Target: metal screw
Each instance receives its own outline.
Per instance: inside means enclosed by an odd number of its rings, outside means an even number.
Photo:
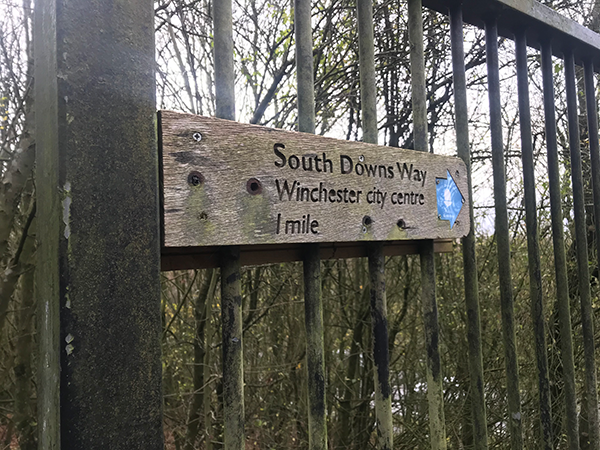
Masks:
[[[367,233],[367,229],[364,225],[362,229],[363,234]]]
[[[195,141],[200,142],[202,139],[202,134],[199,132],[194,132],[192,136]]]
[[[436,184],[439,184],[440,183],[440,179],[436,179]]]
[[[360,155],[359,157],[359,161],[362,162],[363,162],[365,158],[364,159],[364,155]]]

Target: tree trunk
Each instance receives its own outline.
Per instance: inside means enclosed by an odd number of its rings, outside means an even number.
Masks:
[[[20,450],[37,450],[36,433],[36,425],[35,400],[32,401],[33,395],[32,351],[33,321],[35,308],[34,301],[34,262],[32,258],[35,245],[35,238],[31,232],[26,238],[21,257],[24,262],[23,267],[23,273],[21,277],[21,303],[18,315],[18,333],[16,343],[16,357],[14,370],[15,378],[15,421],[19,436]]]

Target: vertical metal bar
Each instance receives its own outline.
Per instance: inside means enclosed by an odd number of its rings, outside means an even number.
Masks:
[[[220,118],[231,120],[235,120],[235,95],[234,84],[235,80],[233,58],[232,0],[213,0],[214,51],[215,67],[215,86],[216,116]]]
[[[307,355],[308,397],[309,450],[327,450],[327,430],[325,413],[326,409],[324,368],[323,311],[321,288],[320,257],[319,244],[309,244],[304,247],[304,258],[303,262],[304,276],[305,316]],[[314,85],[313,64],[313,46],[311,16],[311,0],[295,0],[294,7],[294,20],[296,41],[298,125],[300,132],[315,133]]]
[[[586,219],[580,143],[574,56],[570,49],[564,54],[569,132],[569,142],[571,161],[571,172],[573,192],[573,204],[575,224],[575,235],[581,309],[583,341],[584,346],[586,403],[588,413],[590,448],[599,449],[598,437],[599,431],[595,355],[593,313],[591,303],[590,282],[588,256]]]
[[[422,241],[420,252],[422,297],[421,302],[427,352],[427,381],[429,412],[430,436],[431,446],[434,450],[447,449],[443,399],[443,390],[439,344],[439,332],[438,315],[435,288],[436,284],[433,245],[433,240]],[[422,0],[408,0],[408,20],[410,47],[413,120],[414,149],[420,151],[427,151],[427,128],[426,79],[424,63]]]
[[[414,149],[420,151],[427,151],[428,143],[427,135],[428,131],[426,95],[426,77],[424,63],[424,54],[422,4],[422,0],[408,0],[408,25],[410,48],[411,80],[413,119],[413,131]]]
[[[304,260],[304,280],[306,339],[306,346],[308,381],[309,437],[309,450],[327,450],[327,430],[325,414],[326,409],[325,388],[324,360],[323,315],[321,287],[321,277],[319,251],[319,244],[306,244]]]
[[[450,24],[455,100],[456,128],[456,135],[458,154],[467,166],[470,218],[470,233],[462,239],[465,288],[465,297],[467,312],[467,328],[469,352],[470,394],[473,422],[473,441],[475,450],[486,450],[488,446],[487,425],[484,390],[482,347],[478,287],[477,265],[475,249],[475,226],[473,213],[470,146],[469,141],[466,79],[464,57],[462,6],[457,2],[450,9]]]
[[[447,449],[444,411],[441,361],[439,347],[439,334],[438,313],[435,286],[435,270],[433,244],[432,240],[422,241],[420,248],[421,279],[422,299],[422,312],[425,334],[425,342],[427,353],[427,379],[431,448],[435,449]]]
[[[357,0],[357,13],[359,40],[359,53],[360,87],[363,136],[363,141],[374,144],[378,144],[377,105],[377,98],[374,49],[374,40],[373,9],[372,0]]]
[[[223,247],[221,254],[221,275],[223,362],[224,450],[243,450],[245,446],[244,425],[245,418],[244,405],[243,360],[241,286],[241,274],[239,254],[239,246]],[[235,103],[233,53],[232,0],[214,0],[213,6],[216,112],[217,117],[235,121]]]
[[[598,117],[594,81],[594,66],[591,60],[584,61],[584,69],[585,87],[588,127],[590,154],[592,170],[592,183],[595,220],[596,224],[600,223],[600,148],[598,132]],[[600,239],[595,239],[599,249],[600,249]],[[600,250],[597,254],[600,255]]]
[[[45,225],[38,229],[37,293],[40,342],[39,385],[39,446],[45,449],[163,449],[160,336],[160,248],[156,124],[153,6],[149,0],[110,3],[81,0],[42,0],[35,2],[35,70],[38,220]]]
[[[368,255],[370,282],[370,293],[373,340],[373,352],[375,371],[375,404],[377,423],[377,443],[376,448],[382,450],[393,450],[393,427],[391,405],[391,392],[389,380],[389,363],[388,330],[386,296],[385,285],[385,261],[382,242],[371,242],[368,246]]]
[[[576,395],[570,308],[566,256],[565,252],[560,179],[558,156],[553,73],[551,42],[547,40],[542,43],[542,67],[546,138],[552,230],[555,267],[557,303],[561,345],[561,355],[563,367],[563,377],[565,397],[565,409],[567,442],[569,450],[579,450],[578,416]]]
[[[486,39],[486,50],[492,150],[492,160],[493,168],[496,226],[495,230],[498,252],[499,275],[502,319],[507,385],[508,409],[508,420],[512,450],[521,450],[523,446],[518,367],[514,318],[513,292],[510,265],[510,249],[503,145],[498,56],[498,31],[495,19],[490,19],[485,23]]]
[[[223,345],[223,393],[224,415],[224,450],[240,450],[245,448],[244,427],[243,360],[241,286],[240,258],[239,247],[235,246],[222,248],[221,258],[222,339]]]
[[[593,198],[596,228],[600,222],[600,153],[598,131],[598,122],[597,105],[595,96],[594,75],[594,69],[592,61],[588,60],[584,62],[585,78],[585,84],[589,139],[592,170],[592,180]],[[598,425],[597,406],[587,405],[591,410],[593,407],[596,412],[596,416],[594,416],[595,424],[590,420],[590,428],[593,434],[592,439],[598,449],[600,437],[599,437]],[[595,369],[590,364],[589,371],[593,372],[594,378],[590,377],[589,382],[592,386],[596,386],[596,374]],[[596,239],[597,247],[600,251],[600,239]],[[599,250],[596,255],[600,255]],[[588,370],[586,365],[586,371]]]
[[[528,81],[527,52],[527,47],[525,31],[521,29],[515,35],[519,116],[521,137],[525,204],[528,251],[528,257],[532,319],[534,330],[536,357],[538,372],[538,388],[541,429],[542,434],[539,448],[551,450],[553,446],[552,421],[548,364],[545,331],[546,333],[543,302],[539,240],[537,213],[533,151]]]
[[[592,171],[592,183],[595,220],[596,224],[600,223],[600,148],[598,132],[598,117],[594,81],[594,66],[592,60],[585,60],[584,65],[585,89],[589,140]],[[599,250],[600,250],[600,239],[595,239]],[[600,251],[596,252],[600,256]]]
[[[393,449],[393,422],[391,406],[391,392],[389,378],[389,347],[386,296],[383,246],[382,242],[373,242],[368,245],[368,257],[371,288],[370,289],[374,364],[375,404],[377,423],[377,449],[388,450]],[[364,142],[377,144],[378,140],[377,111],[377,95],[375,71],[374,46],[373,7],[372,0],[357,0],[357,12],[359,39],[359,53],[360,85],[363,137]]]
[[[313,46],[311,16],[311,0],[294,0],[294,22],[296,43],[297,89],[298,119],[298,123],[299,131],[309,133],[315,133],[315,122],[313,58]]]

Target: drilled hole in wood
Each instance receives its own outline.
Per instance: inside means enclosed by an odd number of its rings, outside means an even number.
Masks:
[[[406,226],[405,221],[403,219],[399,219],[397,222],[397,226],[401,229],[404,229]]]
[[[256,195],[261,193],[262,191],[262,186],[261,182],[257,179],[256,178],[252,178],[247,181],[246,187],[248,192],[252,195]]]
[[[367,215],[365,216],[364,216],[362,221],[364,226],[369,226],[371,225],[373,221],[371,217]]]
[[[201,185],[204,181],[204,177],[200,172],[196,171],[192,171],[188,176],[188,184],[189,184],[193,186],[197,186]]]

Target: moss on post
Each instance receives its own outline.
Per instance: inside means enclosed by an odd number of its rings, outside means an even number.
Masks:
[[[308,388],[308,398],[309,450],[327,450],[327,429],[325,415],[325,385],[323,323],[323,313],[321,289],[321,277],[319,251],[319,244],[306,244],[306,249],[304,261],[304,287],[305,309],[307,370]]]
[[[40,344],[39,397],[40,449],[163,449],[161,393],[158,162],[156,149],[153,9],[151,0],[135,0],[114,2],[79,0],[42,0],[36,3],[35,50],[38,223],[44,224],[39,233],[37,288]]]
[[[222,324],[223,360],[223,393],[224,415],[224,450],[241,450],[245,449],[244,426],[243,364],[242,329],[242,316],[239,247],[227,247],[222,250],[221,271]]]
[[[393,450],[393,424],[391,408],[391,392],[389,380],[389,367],[388,328],[385,282],[385,259],[383,255],[383,246],[382,242],[369,243],[368,251],[371,311],[372,321],[374,370],[375,394],[375,403],[377,423],[377,450]]]

